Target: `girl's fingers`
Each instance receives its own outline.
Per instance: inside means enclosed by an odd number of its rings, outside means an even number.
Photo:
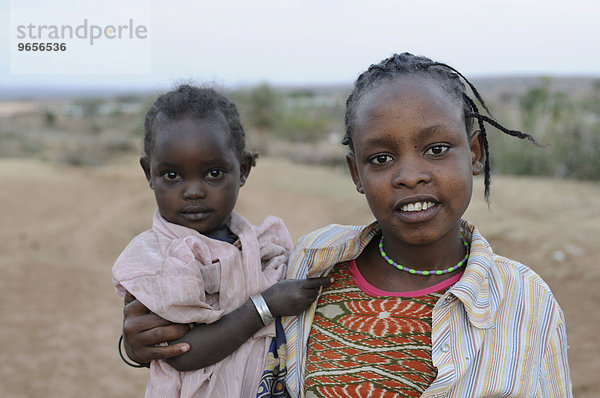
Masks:
[[[185,324],[174,324],[159,317],[153,314],[148,315],[125,321],[123,327],[124,338],[128,341],[134,340],[136,346],[151,346],[183,337],[190,329],[189,325]]]
[[[135,300],[137,299],[131,294],[127,291],[126,290],[126,294],[124,298],[124,304],[126,305]]]
[[[153,348],[148,348],[148,351],[145,356],[148,360],[143,362],[148,362],[151,360],[155,360],[166,359],[177,356],[188,351],[190,347],[188,343],[179,343],[174,345],[151,347]]]
[[[140,337],[140,340],[144,339],[146,346],[151,345],[156,345],[161,343],[179,339],[183,337],[190,329],[189,325],[185,324],[168,324],[170,325],[153,328],[142,333]]]
[[[138,315],[134,317],[125,317],[123,324],[123,331],[126,336],[136,334],[153,330],[157,328],[166,327],[174,324],[154,314],[150,313],[151,314]],[[157,331],[153,332],[157,334]],[[167,341],[166,339],[161,341]]]
[[[169,358],[183,353],[189,350],[190,346],[186,343],[180,343],[166,346],[159,344],[169,341],[178,339],[184,336],[189,330],[189,326],[182,324],[171,324],[167,326],[154,328],[141,332],[133,332],[130,337],[134,341],[129,341],[127,332],[124,332],[124,346],[128,356],[132,359],[139,363],[147,363],[153,360]]]
[[[133,296],[127,293],[124,299],[124,307],[123,311],[125,317],[132,317],[150,313],[152,312]]]

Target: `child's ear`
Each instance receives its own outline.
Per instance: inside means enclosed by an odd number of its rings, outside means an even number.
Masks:
[[[470,138],[470,149],[472,156],[472,171],[473,175],[479,175],[483,170],[485,162],[485,153],[484,138],[483,133],[479,130],[475,130],[472,134]]]
[[[356,163],[356,161],[354,153],[350,152],[346,155],[346,160],[353,182],[355,183],[356,189],[359,193],[364,194],[364,190],[359,175]]]
[[[146,178],[149,183],[151,189],[153,189],[150,170],[150,163],[149,159],[145,156],[140,157],[140,164],[145,174]]]
[[[257,156],[247,152],[242,155],[240,162],[240,187],[244,186],[245,182],[246,182],[249,175],[251,169],[255,162],[255,156]]]

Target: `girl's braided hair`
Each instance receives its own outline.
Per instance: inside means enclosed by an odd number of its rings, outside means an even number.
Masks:
[[[416,56],[406,52],[401,54],[395,54],[377,64],[373,64],[357,78],[352,92],[348,98],[346,104],[345,122],[346,130],[342,143],[349,146],[353,150],[352,134],[354,127],[355,112],[360,99],[371,89],[383,82],[392,80],[397,77],[411,74],[420,75],[431,78],[440,84],[444,90],[457,99],[462,105],[467,132],[470,136],[476,118],[481,133],[485,154],[484,172],[485,198],[489,199],[490,182],[491,184],[489,153],[489,145],[484,122],[489,124],[506,134],[522,139],[526,139],[536,144],[536,140],[530,135],[520,131],[507,129],[499,123],[495,121],[483,99],[473,84],[454,68],[444,63],[435,62],[428,58],[421,56]],[[475,101],[468,95],[463,81],[467,83],[474,95],[486,112],[487,116],[480,113]]]

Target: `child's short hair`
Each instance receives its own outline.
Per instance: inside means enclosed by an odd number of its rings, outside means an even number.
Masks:
[[[245,133],[235,104],[212,88],[203,88],[186,85],[182,85],[175,89],[159,96],[146,114],[144,126],[145,131],[144,142],[144,151],[146,156],[150,156],[153,149],[156,130],[162,124],[168,121],[173,121],[188,116],[200,118],[223,118],[229,129],[231,136],[231,140],[240,159],[247,153],[245,146]],[[257,155],[252,155],[254,159]]]
[[[401,76],[413,74],[427,77],[439,83],[442,88],[457,100],[463,111],[467,135],[472,133],[475,119],[476,119],[481,133],[485,154],[484,174],[485,198],[488,199],[491,180],[490,173],[489,147],[484,122],[488,123],[506,134],[523,139],[527,139],[537,144],[534,138],[530,135],[520,131],[507,129],[493,119],[483,99],[473,84],[454,68],[446,64],[434,61],[422,56],[417,56],[406,52],[401,54],[395,54],[377,64],[373,64],[356,79],[353,91],[348,98],[346,104],[345,122],[346,130],[342,143],[349,146],[353,150],[352,134],[354,127],[355,112],[360,99],[371,89],[382,83]],[[463,80],[468,84],[477,100],[478,100],[489,116],[480,114],[476,103],[467,93]]]

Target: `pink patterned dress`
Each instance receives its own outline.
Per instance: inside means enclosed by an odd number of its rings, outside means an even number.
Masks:
[[[307,397],[419,397],[435,379],[437,372],[431,357],[431,343],[432,309],[448,287],[457,281],[462,273],[422,291],[394,293],[380,290],[369,284],[360,273],[353,260],[335,267],[329,275],[335,277],[335,282],[324,290],[319,300],[308,342],[306,365],[305,392]]]

